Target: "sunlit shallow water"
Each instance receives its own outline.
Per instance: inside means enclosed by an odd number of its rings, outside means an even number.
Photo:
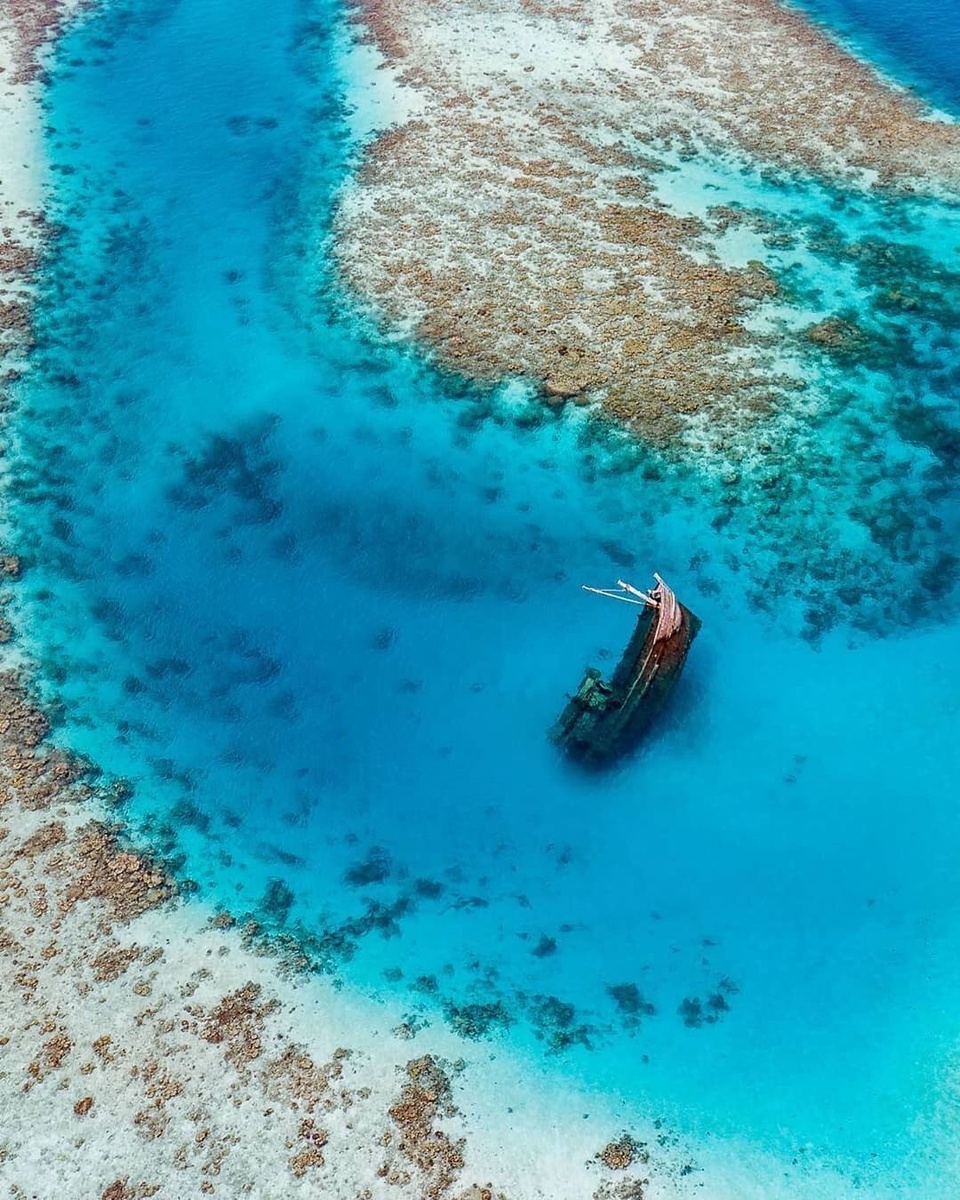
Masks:
[[[815,560],[823,533],[797,505],[736,512],[727,528],[711,484],[592,434],[586,418],[550,418],[510,391],[482,394],[365,335],[324,273],[318,237],[349,153],[332,50],[335,10],[301,0],[116,4],[67,41],[51,88],[48,137],[63,233],[47,273],[36,362],[17,417],[10,514],[27,570],[18,598],[22,624],[62,740],[136,785],[121,812],[215,902],[298,936],[316,965],[357,988],[405,996],[412,1021],[446,1020],[465,1034],[535,1046],[560,1074],[621,1092],[683,1129],[743,1134],[776,1151],[834,1154],[854,1172],[902,1186],[929,1170],[929,1128],[959,1030],[960,915],[955,878],[959,631],[949,615],[959,509],[948,477],[957,458],[955,330],[942,307],[895,314],[917,355],[902,365],[807,364],[824,393],[850,395],[823,423],[815,453],[864,448],[830,478],[867,508],[895,501],[896,511],[940,522],[900,540],[904,571],[925,572],[915,621],[893,591],[880,638],[843,621],[818,637],[795,595],[759,606],[757,572],[786,547]],[[630,614],[578,590],[626,574],[642,584],[658,568],[705,621],[669,719],[642,754],[606,776],[584,776],[560,762],[545,733],[585,663],[610,664],[629,634]],[[756,203],[792,226],[798,241],[779,261],[811,319],[847,305],[883,326],[876,281],[837,261],[833,243],[872,231],[956,267],[956,213],[944,207],[874,205],[710,163],[663,177],[677,204]],[[871,536],[866,518],[834,529],[853,543]],[[887,418],[904,394],[914,399],[899,424]]]

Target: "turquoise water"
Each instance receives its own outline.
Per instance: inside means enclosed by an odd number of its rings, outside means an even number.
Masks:
[[[598,433],[583,417],[552,417],[509,391],[478,391],[379,341],[353,318],[323,266],[323,227],[350,155],[333,52],[337,9],[311,0],[140,0],[94,17],[63,45],[47,101],[60,239],[46,275],[35,369],[21,395],[8,497],[25,572],[20,620],[62,739],[135,786],[119,811],[212,901],[300,939],[315,966],[373,994],[402,995],[414,1020],[445,1020],[465,1034],[534,1046],[560,1075],[621,1092],[685,1132],[741,1133],[778,1152],[832,1155],[854,1175],[897,1193],[942,1166],[917,1123],[933,1113],[960,1030],[960,898],[956,885],[957,680],[958,430],[958,212],[943,206],[851,199],[800,181],[775,182],[717,162],[662,182],[692,207],[733,200],[774,215],[790,246],[757,232],[757,247],[793,290],[774,327],[850,310],[873,340],[859,360],[802,357],[818,420],[777,428],[775,466],[744,467],[737,481],[671,464]],[[583,595],[579,583],[645,582],[658,568],[704,620],[704,629],[664,726],[640,755],[604,776],[583,776],[560,761],[544,735],[586,662],[610,663],[630,632],[630,611]],[[889,300],[894,282],[912,288],[909,308]]]

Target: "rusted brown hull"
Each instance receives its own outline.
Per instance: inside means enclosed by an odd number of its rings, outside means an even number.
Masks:
[[[668,699],[680,676],[690,648],[701,626],[699,618],[680,603],[681,620],[676,630],[666,637],[657,638],[657,615],[649,608],[640,614],[633,634],[616,669],[609,681],[602,680],[600,670],[589,668],[552,730],[553,740],[573,757],[586,762],[600,764],[611,761],[636,745],[642,738]]]

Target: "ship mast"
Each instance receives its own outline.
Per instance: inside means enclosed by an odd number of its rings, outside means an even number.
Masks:
[[[636,606],[660,609],[660,599],[657,594],[657,589],[653,589],[649,592],[644,592],[622,580],[617,580],[617,588],[602,589],[582,584],[582,589],[591,593],[622,601]],[[664,584],[659,575],[654,574],[659,588]]]

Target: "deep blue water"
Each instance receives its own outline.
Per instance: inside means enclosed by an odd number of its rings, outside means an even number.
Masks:
[[[952,3],[937,3],[933,0],[903,0],[895,4],[886,0],[802,0],[800,7],[817,16],[830,28],[866,50],[871,57],[903,82],[916,87],[921,95],[956,111],[960,104],[960,8]]]
[[[318,965],[356,987],[405,995],[412,1014],[540,1047],[558,1072],[620,1090],[683,1128],[738,1132],[791,1154],[803,1143],[904,1186],[930,1166],[912,1123],[936,1105],[943,1061],[960,1035],[960,900],[956,880],[960,628],[936,619],[958,537],[955,325],[933,302],[902,318],[871,310],[874,284],[832,261],[819,220],[851,240],[867,230],[957,267],[957,211],[861,201],[741,176],[713,183],[793,221],[800,241],[792,276],[813,305],[862,307],[864,321],[911,336],[913,359],[872,369],[827,364],[820,383],[850,398],[823,426],[817,453],[836,444],[853,515],[835,536],[885,545],[873,517],[890,509],[911,526],[901,567],[919,578],[915,624],[892,593],[872,637],[848,620],[814,639],[788,594],[764,612],[755,593],[772,542],[801,561],[832,552],[797,500],[754,520],[749,505],[725,522],[704,479],[504,396],[440,377],[410,352],[379,344],[350,317],[323,264],[322,228],[350,154],[332,51],[336,9],[316,0],[140,0],[92,19],[66,42],[49,92],[49,141],[63,233],[48,268],[35,369],[20,399],[11,513],[26,566],[21,619],[62,739],[136,786],[122,813],[214,901],[301,937]],[[704,629],[667,721],[643,753],[604,777],[587,777],[562,764],[544,735],[586,661],[609,662],[629,635],[629,611],[583,595],[579,583],[609,584],[626,571],[642,584],[658,568],[704,618]],[[950,38],[899,40],[894,11],[849,7],[906,70],[944,83]],[[833,482],[811,478],[809,495],[829,509]],[[857,422],[862,455],[846,458]]]

